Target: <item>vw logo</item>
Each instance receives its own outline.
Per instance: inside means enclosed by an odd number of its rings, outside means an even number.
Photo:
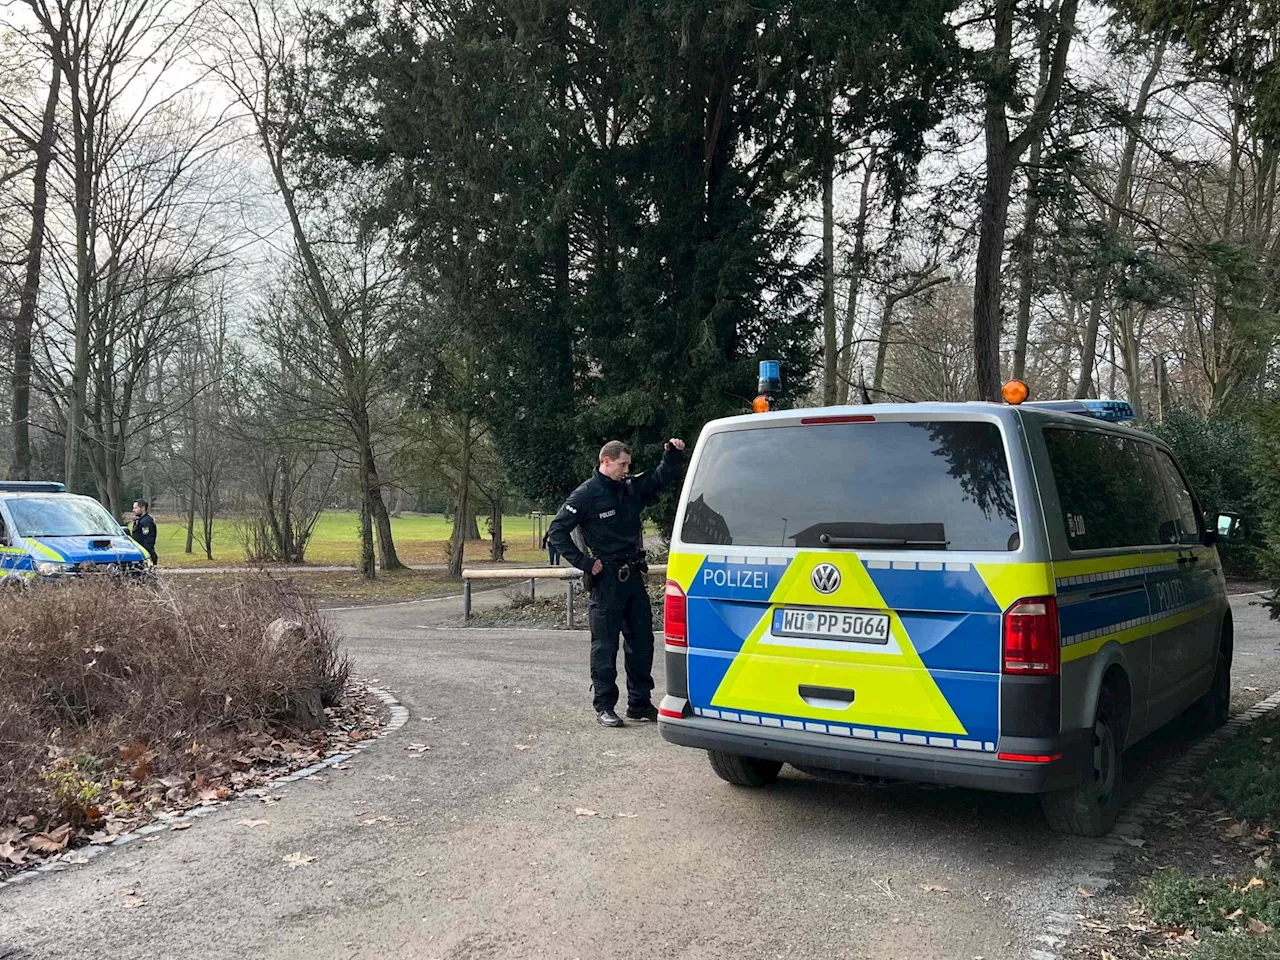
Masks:
[[[841,577],[837,568],[829,563],[821,563],[813,569],[811,576],[811,582],[815,590],[823,594],[832,594],[840,587]]]

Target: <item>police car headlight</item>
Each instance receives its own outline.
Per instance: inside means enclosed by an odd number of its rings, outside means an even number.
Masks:
[[[72,569],[73,565],[69,563],[46,561],[41,561],[36,564],[36,569],[39,574],[46,576],[57,576],[68,572]]]

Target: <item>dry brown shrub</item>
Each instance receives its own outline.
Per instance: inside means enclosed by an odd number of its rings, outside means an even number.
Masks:
[[[270,579],[241,580],[218,592],[178,594],[162,586],[129,586],[88,580],[59,586],[0,591],[0,824],[25,808],[39,789],[39,768],[53,752],[96,758],[104,769],[115,766],[141,744],[158,768],[180,769],[204,753],[197,745],[246,731],[297,729],[298,706],[316,700],[331,707],[340,697],[349,669],[334,631],[309,601]],[[268,642],[269,626],[280,617],[301,625]]]

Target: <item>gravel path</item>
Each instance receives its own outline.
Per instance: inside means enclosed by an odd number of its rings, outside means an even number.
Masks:
[[[56,958],[296,958],[306,960],[545,957],[619,960],[814,957],[871,960],[1007,960],[1029,957],[1042,915],[1060,907],[1071,877],[1082,870],[1080,842],[1048,833],[1033,799],[915,786],[876,789],[825,784],[791,772],[772,790],[734,790],[713,777],[702,754],[664,744],[652,725],[605,731],[591,716],[586,668],[587,638],[581,631],[462,630],[439,625],[457,615],[456,600],[334,611],[360,673],[395,693],[412,711],[408,726],[340,769],[282,788],[275,806],[249,800],[224,807],[192,829],[110,852],[87,865],[0,894],[0,959]],[[1280,688],[1280,630],[1244,596],[1236,601],[1238,707]],[[1159,768],[1166,753],[1138,750],[1130,767],[1140,781]],[[506,602],[501,592],[477,601]]]

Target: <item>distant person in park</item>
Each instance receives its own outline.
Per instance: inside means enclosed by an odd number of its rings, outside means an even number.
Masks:
[[[132,523],[131,537],[146,550],[153,564],[158,564],[158,557],[155,549],[157,534],[156,520],[149,514],[149,503],[144,500],[138,500],[133,503],[133,513],[134,519]]]
[[[549,529],[543,538],[542,545],[548,552],[550,566],[560,566],[561,556],[554,543],[551,542]]]
[[[591,668],[594,704],[598,722],[607,727],[622,727],[625,722],[614,712],[618,701],[617,658],[620,632],[623,636],[628,695],[627,718],[639,722],[657,721],[658,712],[651,702],[653,649],[652,612],[644,577],[646,569],[641,513],[682,473],[685,443],[675,437],[667,442],[661,464],[652,474],[630,476],[632,457],[628,445],[612,440],[600,450],[598,471],[570,495],[548,528],[548,541],[574,566],[583,571],[590,592]],[[573,533],[581,531],[590,556],[575,543]]]

